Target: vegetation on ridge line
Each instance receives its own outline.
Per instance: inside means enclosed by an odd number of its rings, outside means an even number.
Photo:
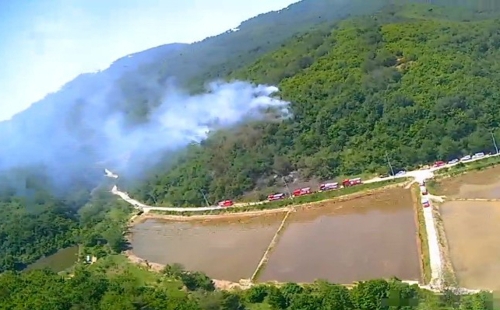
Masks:
[[[311,179],[331,179],[344,175],[355,175],[365,171],[376,173],[387,172],[387,154],[395,168],[407,168],[441,159],[445,160],[478,151],[487,151],[493,149],[490,130],[498,135],[500,108],[496,103],[500,95],[495,85],[500,81],[498,58],[500,54],[500,23],[493,19],[470,22],[452,20],[455,12],[452,8],[445,12],[428,6],[397,6],[376,16],[351,19],[338,24],[335,29],[312,31],[286,44],[280,49],[261,58],[253,65],[234,73],[233,77],[247,78],[260,82],[279,82],[282,97],[292,103],[293,119],[279,124],[256,123],[246,125],[228,132],[220,132],[201,144],[191,146],[187,156],[171,169],[162,172],[159,166],[145,183],[129,192],[136,198],[149,204],[155,203],[182,206],[204,204],[203,192],[213,201],[253,194],[256,198],[282,185],[276,175],[290,176],[296,181]]]

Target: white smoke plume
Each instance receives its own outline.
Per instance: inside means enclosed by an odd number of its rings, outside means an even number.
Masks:
[[[2,145],[0,152],[0,171],[14,168],[37,165],[43,165],[55,179],[62,183],[71,178],[71,173],[82,173],[81,169],[90,165],[104,162],[112,167],[125,163],[120,169],[140,172],[143,167],[137,167],[145,162],[152,165],[166,152],[180,149],[192,142],[199,142],[206,138],[210,131],[234,126],[242,122],[265,119],[271,109],[281,117],[290,117],[289,103],[273,97],[278,90],[275,86],[261,85],[256,86],[245,82],[238,81],[230,83],[215,82],[209,85],[208,93],[192,96],[172,86],[156,86],[149,91],[160,92],[161,104],[149,111],[147,121],[130,127],[126,126],[127,113],[117,112],[109,101],[110,96],[116,96],[116,89],[108,89],[90,95],[80,92],[78,99],[63,94],[69,91],[63,89],[63,93],[51,95],[9,121],[0,124],[0,138]],[[122,161],[131,154],[132,160]]]
[[[185,93],[173,88],[165,93],[163,104],[153,110],[150,114],[149,123],[135,127],[132,131],[123,130],[123,120],[119,118],[112,118],[107,121],[106,126],[103,130],[105,134],[109,139],[110,143],[107,147],[106,154],[123,154],[131,151],[145,153],[149,156],[162,151],[176,149],[186,145],[191,142],[199,142],[206,138],[208,133],[217,128],[226,128],[236,125],[241,122],[262,119],[266,109],[273,108],[279,111],[281,115],[285,117],[289,115],[288,107],[289,103],[270,96],[279,90],[274,86],[260,85],[256,86],[240,81],[231,83],[214,83],[210,84],[208,93],[188,97]]]

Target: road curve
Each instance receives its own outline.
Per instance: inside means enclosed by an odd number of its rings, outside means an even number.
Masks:
[[[187,212],[203,212],[222,209],[231,208],[230,207],[211,206],[207,207],[187,207],[183,208],[177,207],[162,207],[146,205],[132,198],[125,192],[119,190],[116,185],[112,187],[111,193],[118,196],[136,208],[144,212],[148,212],[154,210],[161,211],[180,212],[178,213]],[[413,178],[415,182],[425,181],[434,177],[434,171],[454,166],[459,163],[454,164],[449,164],[438,167],[434,167],[426,169],[420,169],[407,172],[403,175],[384,178],[377,177],[363,182],[364,183],[374,183],[399,178],[405,178],[409,177]],[[261,202],[239,203],[235,203],[232,207],[239,207],[257,205],[266,203],[268,201],[259,201]],[[500,154],[486,155],[484,157],[473,159],[466,162],[468,163],[493,157],[500,155]],[[112,178],[117,179],[118,175],[105,168],[105,176]]]

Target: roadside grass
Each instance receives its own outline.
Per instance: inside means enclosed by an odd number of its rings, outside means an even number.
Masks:
[[[418,235],[420,248],[421,260],[423,275],[424,284],[428,284],[431,279],[431,270],[429,253],[429,249],[428,238],[425,224],[425,220],[421,203],[421,198],[420,191],[419,187],[415,185],[416,186],[412,186],[412,194],[414,202],[414,206],[416,210],[418,225]]]
[[[265,303],[260,303],[250,304],[250,303],[246,305],[246,309],[251,310],[271,310],[272,308],[268,303],[264,302]]]
[[[403,183],[409,180],[408,178],[399,178],[389,180],[359,185],[350,187],[303,196],[276,201],[263,203],[264,204],[245,206],[231,207],[203,212],[192,211],[180,212],[157,210],[151,210],[150,213],[170,215],[182,215],[186,216],[195,215],[214,215],[228,213],[232,213],[265,210],[277,209],[291,206],[300,205],[328,200],[360,192],[377,189],[390,185]]]
[[[174,294],[182,295],[184,294],[181,290],[183,286],[181,281],[169,278],[157,272],[153,272],[146,267],[135,264],[129,261],[128,258],[120,254],[112,255],[106,256],[98,260],[93,264],[88,267],[91,272],[102,273],[112,278],[124,274],[132,275],[140,285],[149,286],[158,286],[163,288]]]
[[[439,181],[432,179],[431,179],[426,182],[426,186],[429,192],[434,195],[439,195],[440,192],[441,194],[441,184]]]

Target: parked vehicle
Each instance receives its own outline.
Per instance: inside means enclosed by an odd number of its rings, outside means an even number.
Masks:
[[[444,166],[446,163],[443,161],[438,161],[434,163],[433,167],[435,167],[435,168]]]
[[[339,185],[338,182],[333,182],[331,183],[326,183],[320,184],[319,189],[319,191],[326,191],[338,189]]]
[[[268,196],[268,201],[273,201],[280,200],[285,198],[285,194],[283,193],[275,193],[277,194],[272,194]]]
[[[362,184],[362,182],[361,178],[355,178],[351,179],[346,179],[342,182],[342,186],[344,187],[348,187],[356,185]]]
[[[471,155],[467,155],[463,157],[460,159],[461,162],[468,161],[472,159]]]
[[[223,200],[218,203],[218,206],[223,207],[230,207],[234,205],[234,202],[231,200]]]
[[[397,172],[395,176],[401,176],[406,174],[406,171],[402,170],[403,171],[399,171],[398,174]]]
[[[428,191],[426,187],[422,185],[421,184],[420,189],[422,195],[427,195],[428,193]]]
[[[293,191],[292,196],[295,197],[311,194],[312,192],[311,188],[309,187],[304,188],[298,189]]]
[[[446,164],[451,165],[458,163],[459,161],[459,159],[454,159],[449,161],[447,161],[449,162]]]
[[[472,156],[472,159],[476,159],[484,157],[486,155],[482,152],[478,153],[477,153]]]

